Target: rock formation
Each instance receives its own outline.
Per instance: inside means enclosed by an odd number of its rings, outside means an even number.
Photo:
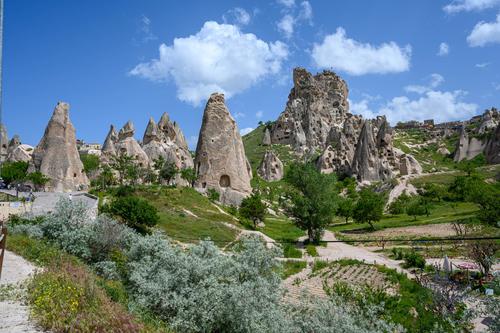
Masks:
[[[26,162],[30,162],[32,158],[33,148],[32,146],[21,143],[20,137],[18,135],[14,135],[10,141],[8,146],[7,155],[7,161],[15,162],[20,161]]]
[[[251,193],[250,178],[244,148],[238,128],[236,123],[226,107],[223,94],[215,93],[210,96],[205,108],[196,151],[195,164],[195,168],[198,178],[194,186],[202,192],[208,189],[214,189],[220,193],[220,199],[224,204],[233,205],[239,205],[242,199]]]
[[[83,170],[83,165],[79,156],[76,143],[75,130],[69,118],[69,104],[63,102],[59,102],[56,107],[43,136],[40,142],[33,152],[32,162],[29,168],[29,172],[39,171],[50,178],[45,189],[49,191],[63,192],[76,191],[88,188],[89,182],[87,177]]]
[[[264,133],[262,143],[263,146],[267,146],[271,145],[271,135],[269,130],[270,129],[266,127]]]
[[[163,113],[158,124],[151,117],[149,121],[143,137],[143,149],[151,161],[158,159],[161,156],[167,161],[175,164],[179,169],[191,168],[195,166],[188,147],[187,143],[183,134],[176,122],[172,123],[169,118],[167,113]],[[180,177],[178,177],[177,181],[181,181]]]
[[[442,146],[438,148],[437,153],[439,153],[440,155],[447,156],[448,156],[452,153],[444,146]]]
[[[120,130],[118,134],[118,138],[114,145],[115,150],[117,155],[121,155],[126,154],[126,155],[134,157],[139,166],[143,167],[147,167],[150,162],[149,158],[134,137],[135,129],[133,123],[129,120]]]
[[[284,174],[284,169],[283,164],[279,158],[272,151],[268,150],[265,154],[257,172],[264,180],[269,181],[276,181],[282,179]]]
[[[103,145],[101,151],[101,156],[100,158],[102,163],[106,163],[105,164],[110,162],[113,156],[116,156],[116,149],[115,145],[118,140],[118,134],[115,129],[114,125],[110,125],[110,128]]]
[[[455,162],[459,162],[463,160],[468,160],[472,159],[483,152],[486,146],[486,142],[484,142],[480,139],[475,137],[471,137],[470,138],[465,126],[461,127],[459,138],[456,145],[453,158]]]
[[[342,124],[348,110],[348,89],[346,83],[341,78],[331,71],[325,71],[314,76],[302,68],[295,68],[293,74],[294,86],[290,92],[285,110],[274,124],[271,131],[271,143],[290,144],[295,151],[301,154],[318,149],[324,149],[326,140],[333,126]]]
[[[7,130],[3,123],[0,123],[0,162],[2,162],[6,160],[8,152],[8,146],[9,144]]]
[[[495,131],[491,137],[488,141],[486,145],[485,151],[485,155],[487,163],[493,164],[497,164],[500,163],[500,124],[497,126]]]

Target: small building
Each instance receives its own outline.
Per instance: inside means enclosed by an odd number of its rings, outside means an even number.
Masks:
[[[427,128],[433,128],[434,126],[434,120],[432,119],[426,119],[428,120],[424,120],[423,126]]]
[[[23,215],[31,211],[31,201],[27,200],[23,197],[17,197],[15,194],[0,192],[0,221],[6,221],[12,215]]]

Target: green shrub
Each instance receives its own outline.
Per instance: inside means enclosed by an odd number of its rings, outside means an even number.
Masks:
[[[318,255],[318,254],[317,250],[315,246],[311,244],[307,244],[309,245],[306,245],[306,251],[309,255],[313,257],[317,257]]]
[[[150,228],[156,225],[160,219],[156,208],[146,200],[135,196],[127,196],[125,197],[119,197],[112,201],[109,207],[105,208],[104,211],[115,217],[118,217],[130,227],[142,234],[150,233]]]
[[[315,272],[327,267],[328,266],[328,262],[327,261],[319,260],[315,260],[312,269],[312,271]]]
[[[404,257],[404,250],[401,248],[392,248],[392,253],[395,260],[402,260]]]
[[[220,194],[214,189],[208,189],[207,192],[208,199],[213,202],[215,202],[219,200],[220,198]]]
[[[289,276],[294,275],[300,272],[304,269],[306,268],[307,263],[304,261],[287,261],[283,263],[283,269],[281,273],[281,278],[284,279],[288,278]]]
[[[414,268],[412,267],[424,269],[425,265],[425,260],[422,255],[412,250],[412,251],[405,253],[404,258],[405,262],[404,267],[407,268]]]

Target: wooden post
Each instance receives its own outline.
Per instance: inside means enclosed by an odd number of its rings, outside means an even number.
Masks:
[[[6,244],[7,232],[7,228],[5,227],[3,222],[1,222],[0,225],[0,278],[1,280],[2,269],[4,256]]]

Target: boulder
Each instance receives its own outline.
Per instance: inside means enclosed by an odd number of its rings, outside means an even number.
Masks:
[[[439,149],[438,147],[437,153],[439,153],[441,155],[445,156],[449,156],[451,153],[446,147],[442,146]]]
[[[349,107],[348,102],[348,88],[344,80],[331,71],[324,71],[314,76],[302,68],[295,68],[293,74],[294,85],[288,97],[286,108],[273,125],[271,131],[271,143],[276,144],[289,144],[300,154],[325,148],[328,135],[332,126],[342,124],[346,116]]]
[[[229,205],[239,205],[242,199],[251,193],[250,178],[243,143],[236,123],[226,106],[223,94],[215,93],[210,96],[205,108],[196,151],[195,160],[195,169],[198,177],[195,186],[199,191],[204,192],[209,189],[213,189],[220,193],[220,199],[222,203]]]
[[[116,154],[122,155],[126,155],[134,157],[139,166],[144,167],[148,167],[150,162],[148,155],[144,151],[134,137],[135,131],[134,124],[129,120],[120,130],[118,134],[118,140],[114,144]]]
[[[283,164],[280,160],[274,153],[273,151],[268,150],[265,154],[261,163],[258,169],[258,173],[264,180],[269,181],[273,181],[282,180],[284,173],[284,169]]]
[[[32,158],[33,150],[34,150],[32,146],[26,144],[22,144],[19,136],[15,134],[10,141],[8,146],[7,155],[7,161],[16,162],[21,161],[26,162],[30,162]]]
[[[56,107],[43,136],[40,142],[33,151],[33,157],[28,172],[38,171],[45,175],[50,179],[45,188],[47,191],[64,192],[83,190],[88,188],[89,181],[83,169],[83,165],[78,152],[76,143],[75,130],[69,118],[69,104],[63,102],[59,102]]]

